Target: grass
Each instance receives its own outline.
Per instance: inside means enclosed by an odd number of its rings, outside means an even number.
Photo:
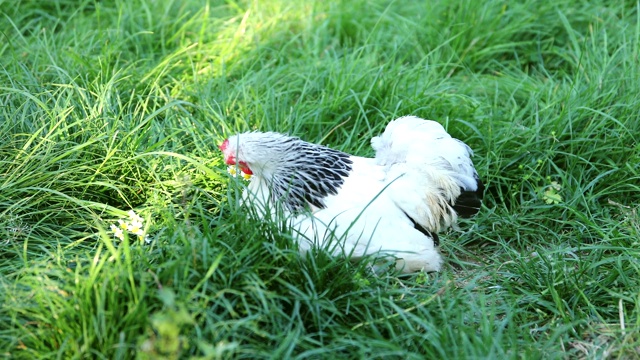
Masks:
[[[65,0],[51,2],[0,0],[0,277],[0,358],[138,358],[142,359],[295,358],[525,358],[640,358],[640,142],[640,4],[636,1],[470,1],[289,1]],[[255,220],[237,203],[242,186],[227,176],[216,145],[231,133],[252,129],[287,132],[359,155],[372,155],[368,139],[381,131],[389,119],[409,114],[438,120],[476,150],[475,164],[488,187],[482,213],[441,237],[446,266],[440,274],[371,274],[365,265],[329,257],[321,248],[301,259],[281,223]],[[132,209],[142,216],[151,245],[143,245],[133,237],[118,241],[108,229]]]

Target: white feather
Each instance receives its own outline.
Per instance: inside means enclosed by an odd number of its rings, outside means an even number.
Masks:
[[[406,272],[423,271],[440,271],[442,259],[430,235],[455,224],[457,216],[452,206],[462,191],[478,191],[478,177],[471,160],[472,151],[465,143],[451,137],[438,122],[407,116],[391,121],[382,135],[372,138],[371,143],[376,152],[376,158],[350,157],[352,169],[335,195],[328,195],[323,198],[324,208],[312,207],[312,214],[302,213],[292,218],[292,226],[297,235],[301,252],[306,252],[313,246],[327,246],[328,241],[338,244],[333,249],[334,254],[348,253],[354,258],[377,253],[396,256],[398,268]],[[263,204],[268,204],[268,182],[256,176],[248,188],[248,192]],[[276,158],[283,157],[281,153],[266,155],[267,159],[255,165],[248,160],[249,165],[258,167],[277,166]],[[259,152],[244,149],[246,153],[259,157]],[[235,136],[229,144],[240,147]],[[258,135],[243,135],[250,139]],[[416,223],[425,231],[417,230]],[[227,152],[225,156],[234,155]]]
[[[441,257],[435,247],[434,241],[414,228],[413,224],[397,205],[390,192],[389,182],[385,180],[387,175],[383,167],[376,164],[374,159],[351,157],[354,162],[352,175],[347,179],[337,195],[326,197],[326,208],[314,211],[311,217],[303,214],[294,219],[293,226],[298,232],[300,250],[304,253],[313,245],[326,246],[325,242],[339,240],[339,245],[334,248],[334,255],[345,253],[356,259],[368,254],[392,255],[398,258],[397,267],[405,272],[423,271],[439,271],[442,263]]]

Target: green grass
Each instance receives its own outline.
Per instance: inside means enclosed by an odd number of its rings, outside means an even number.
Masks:
[[[491,1],[455,0],[295,1],[62,0],[54,2],[0,0],[0,349],[0,358],[25,359],[118,358],[162,359],[275,358],[474,358],[544,359],[565,358],[640,358],[640,62],[640,2],[627,0]],[[372,155],[368,140],[395,117],[410,114],[437,120],[476,151],[475,163],[488,188],[481,214],[441,236],[446,265],[441,273],[401,276],[392,272],[373,275],[365,264],[330,258],[320,248],[307,258],[299,257],[283,224],[256,220],[237,204],[242,185],[228,177],[216,145],[231,133],[252,129],[287,132],[359,155]],[[152,244],[116,240],[109,228],[132,209],[142,216]]]

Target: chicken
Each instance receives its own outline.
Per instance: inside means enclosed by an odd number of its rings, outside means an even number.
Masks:
[[[236,166],[245,174],[252,175],[243,197],[264,215],[268,212],[275,215],[279,206],[288,217],[301,252],[305,253],[313,246],[328,246],[333,255],[346,254],[354,258],[375,254],[394,257],[397,268],[406,273],[421,271],[440,271],[443,260],[437,248],[439,244],[438,232],[454,225],[458,215],[468,217],[479,212],[484,187],[471,161],[472,151],[465,143],[451,137],[439,123],[407,115],[390,122],[382,135],[372,138],[371,143],[376,153],[375,158],[358,157],[320,145],[306,142],[298,138],[272,132],[249,132],[231,136],[220,145],[226,165]]]

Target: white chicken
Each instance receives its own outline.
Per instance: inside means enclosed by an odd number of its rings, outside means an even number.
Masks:
[[[368,254],[379,254],[395,257],[397,267],[404,272],[427,271],[439,271],[443,261],[437,247],[439,243],[438,232],[453,225],[459,216],[471,216],[479,211],[484,187],[471,161],[472,151],[465,143],[451,137],[439,123],[412,116],[405,116],[390,122],[382,135],[372,138],[371,143],[376,152],[375,158],[358,157],[320,145],[306,142],[298,138],[272,132],[249,132],[231,136],[220,145],[226,164],[236,166],[244,173],[252,176],[243,196],[261,211],[274,213],[279,205],[289,216],[301,253],[307,252],[312,246],[324,246],[331,240],[338,245],[330,248],[334,255],[342,253],[358,258]]]

